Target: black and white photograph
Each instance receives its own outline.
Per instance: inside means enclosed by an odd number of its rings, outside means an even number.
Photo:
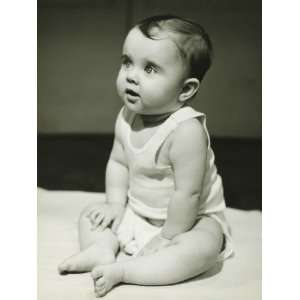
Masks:
[[[68,299],[76,300],[107,299],[116,300],[121,299],[258,300],[262,299],[262,1],[258,0],[139,0],[37,0],[37,296],[39,300]]]

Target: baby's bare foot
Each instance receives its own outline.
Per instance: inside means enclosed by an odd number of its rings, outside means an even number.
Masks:
[[[113,251],[103,250],[103,249],[99,251],[99,248],[94,247],[90,247],[79,253],[72,256],[68,258],[64,261],[58,266],[58,272],[63,275],[70,273],[78,273],[89,272],[96,266],[102,264],[109,264],[115,261],[115,256]]]
[[[95,291],[96,297],[102,297],[110,291],[114,286],[123,281],[124,272],[123,269],[120,264],[116,263],[108,265],[100,265],[98,266],[93,269],[91,274],[93,279],[94,279]]]

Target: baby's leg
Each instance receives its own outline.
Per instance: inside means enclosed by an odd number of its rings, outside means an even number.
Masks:
[[[60,274],[75,273],[87,272],[91,271],[94,267],[100,264],[109,264],[115,262],[115,254],[118,252],[119,244],[116,237],[109,228],[108,228],[103,231],[99,229],[91,230],[91,225],[90,221],[87,217],[88,213],[96,206],[94,204],[87,207],[81,214],[79,221],[79,236],[80,252],[68,258],[59,265],[58,269]]]
[[[223,234],[219,225],[214,219],[207,217],[203,217],[194,227],[191,231],[181,234],[174,238],[171,245],[147,256],[138,257],[124,262],[118,262],[104,266],[97,266],[92,272],[92,276],[95,281],[95,291],[98,296],[103,296],[115,285],[121,282],[133,284],[146,285],[164,285],[173,284],[196,276],[206,271],[214,265],[221,250],[223,238]]]

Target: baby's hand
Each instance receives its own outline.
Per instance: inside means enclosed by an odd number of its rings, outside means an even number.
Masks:
[[[161,249],[168,246],[172,243],[172,241],[161,236],[160,232],[159,234],[153,237],[140,251],[137,255],[138,256],[142,256],[150,254],[156,252]]]
[[[124,205],[116,203],[107,203],[96,207],[91,211],[89,213],[86,217],[89,218],[90,221],[92,225],[92,230],[94,230],[98,229],[103,230],[111,225],[111,228],[113,232],[117,232],[116,231],[122,219],[125,209]]]

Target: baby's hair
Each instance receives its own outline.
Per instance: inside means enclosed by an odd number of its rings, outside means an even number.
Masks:
[[[211,65],[213,53],[212,44],[208,35],[205,31],[202,26],[189,20],[173,15],[159,15],[157,16],[149,17],[137,23],[136,25],[147,38],[154,39],[160,39],[160,34],[165,33],[174,41],[178,48],[183,59],[188,63],[189,69],[189,76],[197,78],[201,82],[204,76]]]

